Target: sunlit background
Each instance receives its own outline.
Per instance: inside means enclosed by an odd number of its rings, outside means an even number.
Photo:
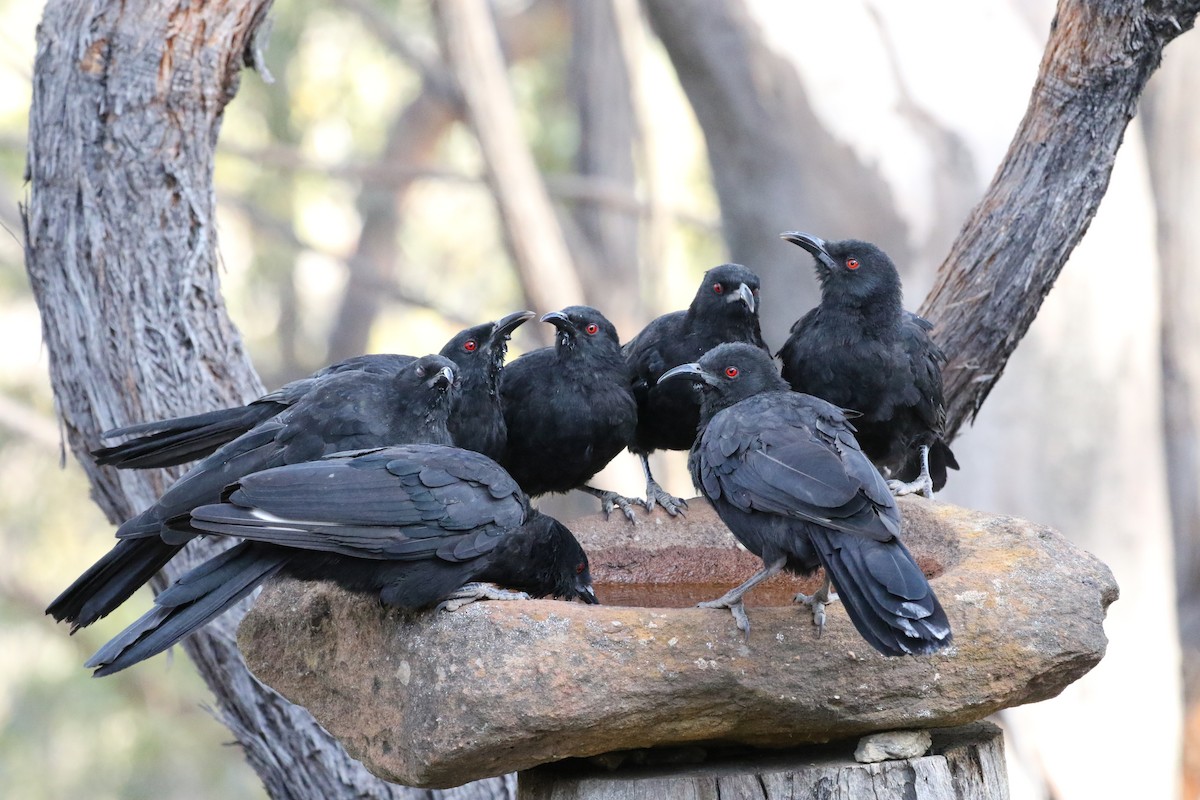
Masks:
[[[508,258],[476,137],[420,75],[440,57],[428,4],[411,0],[278,1],[266,62],[274,82],[248,71],[225,117],[217,160],[220,248],[226,299],[265,384],[271,388],[357,352],[434,352],[460,328],[530,306],[527,290]],[[1123,590],[1109,614],[1109,658],[1060,698],[1007,716],[1014,798],[1169,797],[1181,771],[1181,683],[1163,447],[1159,279],[1147,138],[1134,122],[1100,213],[974,428],[955,444],[964,471],[953,475],[943,499],[1050,523],[1110,563]],[[25,798],[262,797],[264,792],[227,731],[206,711],[207,691],[181,652],[103,680],[91,680],[81,662],[150,603],[146,590],[118,614],[70,638],[41,613],[51,598],[112,545],[112,527],[89,500],[87,483],[60,446],[36,309],[24,274],[18,204],[24,200],[25,138],[39,4],[0,0],[0,431],[0,788],[0,795]],[[800,3],[746,2],[766,53],[792,64],[820,129],[884,186],[881,200],[869,184],[813,186],[812,192],[851,209],[887,206],[900,232],[882,245],[902,261],[908,307],[916,309],[967,212],[983,191],[1024,111],[1054,9],[1048,0]],[[589,0],[500,0],[495,7],[522,125],[574,252],[587,251],[578,275],[590,301],[613,319],[625,340],[654,315],[686,306],[703,271],[730,258],[701,125],[667,54],[634,0],[612,0],[630,87],[609,106],[594,99],[583,117],[579,51],[591,12]],[[776,333],[806,310],[815,290],[805,257],[782,243],[771,262],[747,264],[764,275],[764,301]],[[628,176],[596,175],[580,154],[607,114],[629,127]],[[1126,760],[1144,770],[1134,795],[1094,766],[1119,735]],[[625,453],[595,483],[636,495],[643,485],[637,461]],[[670,492],[691,495],[681,453],[655,457],[656,472]],[[514,337],[512,356],[546,341],[531,322]],[[560,514],[594,511],[589,497],[553,500]],[[826,236],[863,235],[852,211]],[[1188,33],[1166,51],[1172,56],[1200,34]],[[1200,171],[1199,154],[1178,168]]]

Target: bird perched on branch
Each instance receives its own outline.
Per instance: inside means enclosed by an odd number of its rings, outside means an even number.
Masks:
[[[294,404],[225,445],[195,465],[146,510],[127,521],[117,530],[118,544],[68,587],[46,610],[57,620],[71,622],[73,630],[86,626],[114,610],[147,581],[185,546],[193,534],[170,527],[171,521],[200,505],[218,502],[225,486],[251,473],[278,466],[315,460],[336,452],[407,443],[451,444],[447,423],[457,367],[443,356],[429,355],[412,361],[392,375],[355,371],[330,376]]]
[[[770,356],[752,344],[720,344],[698,361],[669,370],[661,380],[688,378],[700,382],[702,390],[701,429],[688,459],[694,482],[738,540],[763,561],[765,567],[741,585],[701,607],[730,609],[740,629],[749,634],[750,624],[743,605],[743,594],[781,569],[807,575],[820,566],[825,569],[825,583],[813,596],[797,595],[796,600],[811,606],[819,631],[824,625],[824,607],[832,598],[829,585],[835,585],[853,624],[867,642],[884,655],[925,654],[950,644],[952,636],[948,620],[926,578],[898,537],[901,515],[883,479],[858,446],[844,412],[826,401],[793,391],[778,374]]]
[[[530,496],[580,489],[599,498],[606,514],[617,505],[631,522],[634,518],[631,499],[587,485],[591,478],[632,442],[637,421],[637,409],[615,327],[596,309],[585,306],[571,306],[541,317],[556,328],[555,344],[525,354],[506,367],[500,380],[501,400],[509,433],[506,453],[501,463]]]
[[[946,417],[941,369],[946,357],[930,337],[931,323],[903,308],[900,277],[891,259],[875,245],[855,240],[828,242],[809,234],[789,231],[781,237],[812,253],[822,294],[820,304],[793,325],[790,337],[779,352],[783,378],[797,391],[810,394],[857,413],[853,421],[862,450],[890,480],[889,485],[895,494],[921,493],[930,498],[945,485],[948,468],[958,469],[957,461],[943,437]]]
[[[350,591],[376,594],[384,605],[418,610],[439,603],[451,611],[476,599],[516,600],[551,595],[596,604],[587,557],[572,533],[561,523],[532,509],[517,484],[490,458],[470,451],[437,445],[411,445],[335,455],[313,462],[287,465],[247,475],[226,489],[220,503],[201,506],[167,523],[172,532],[187,538],[200,534],[239,537],[243,542],[191,570],[156,598],[154,608],[103,647],[86,664],[99,676],[112,674],[165,650],[228,609],[271,575],[282,574],[305,580],[332,580]]]
[[[370,354],[343,360],[286,385],[246,405],[221,409],[184,417],[143,423],[104,432],[103,437],[137,436],[126,442],[92,451],[97,463],[124,469],[165,468],[199,459],[303,399],[330,377],[347,372],[392,375],[415,359],[412,355]],[[459,366],[459,384],[448,427],[456,445],[497,459],[503,452],[505,431],[497,387],[510,336],[515,329],[535,315],[522,310],[494,322],[488,322],[460,331],[439,352]]]
[[[746,342],[767,350],[761,334],[758,313],[759,277],[745,267],[737,264],[724,264],[707,271],[688,309],[669,313],[656,318],[621,348],[630,369],[634,395],[638,405],[638,424],[631,450],[640,457],[647,482],[646,507],[651,511],[656,503],[673,516],[686,508],[686,502],[665,492],[653,478],[647,454],[659,449],[688,450],[695,439],[700,403],[694,388],[682,382],[659,383],[659,379],[668,369],[696,360],[713,347],[726,342]]]

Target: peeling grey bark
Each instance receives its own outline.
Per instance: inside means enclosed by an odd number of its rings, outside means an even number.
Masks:
[[[94,499],[114,523],[152,503],[171,477],[165,472],[123,472],[95,467],[88,453],[104,429],[140,420],[161,418],[244,402],[263,391],[224,307],[218,286],[212,176],[214,150],[224,108],[237,92],[242,64],[255,62],[255,38],[270,8],[271,0],[211,0],[207,3],[50,0],[39,29],[29,139],[30,204],[25,215],[27,269],[41,313],[53,389],[68,444],[92,483]],[[241,660],[233,635],[241,614],[227,614],[183,643],[214,695],[217,708],[271,795],[277,798],[426,798],[434,795],[385,783],[365,772],[309,715],[254,679]],[[453,797],[471,800],[512,796],[511,781],[496,780],[454,790]],[[167,581],[216,550],[212,543],[197,541],[169,566]]]

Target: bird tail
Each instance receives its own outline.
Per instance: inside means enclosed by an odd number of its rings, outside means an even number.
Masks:
[[[59,621],[72,622],[72,632],[90,624],[112,612],[142,586],[182,549],[182,545],[167,544],[156,536],[140,538],[123,539],[78,578],[49,605],[45,612]]]
[[[897,538],[884,542],[863,537],[810,529],[810,536],[823,567],[836,588],[852,622],[863,638],[881,653],[891,656],[929,653],[951,644],[952,634],[947,617],[924,575],[907,549]]]
[[[280,406],[272,403],[257,402],[244,406],[216,410],[196,415],[145,423],[107,431],[105,437],[136,435],[138,437],[120,444],[91,451],[97,464],[114,466],[121,469],[165,468],[190,462],[206,456],[280,411]]]
[[[958,470],[959,465],[952,451],[944,441],[939,439],[931,445],[929,457],[930,473],[935,491],[940,491],[945,485],[947,478],[947,468]]]
[[[225,611],[252,591],[263,581],[281,569],[287,561],[286,554],[249,543],[242,543],[210,559],[184,575],[155,599],[155,607],[101,648],[84,666],[95,669],[94,676],[99,677],[115,673],[164,651]]]
[[[934,491],[941,491],[947,481],[948,469],[959,470],[959,465],[952,451],[944,441],[937,439],[929,445],[929,472],[933,485]],[[896,476],[901,481],[908,482],[916,480],[921,473],[922,464],[921,459],[921,448],[914,446],[909,449],[907,457]]]

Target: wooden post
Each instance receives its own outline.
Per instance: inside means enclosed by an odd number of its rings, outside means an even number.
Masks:
[[[517,800],[637,800],[741,798],[759,800],[856,800],[863,797],[904,798],[911,800],[1005,800],[1009,797],[1001,730],[987,721],[958,727],[934,730],[931,752],[922,757],[869,764],[857,763],[853,757],[856,740],[781,751],[757,750],[706,751],[702,748],[631,752],[614,768],[609,766],[622,758],[617,754],[589,759],[572,759],[519,772]]]

